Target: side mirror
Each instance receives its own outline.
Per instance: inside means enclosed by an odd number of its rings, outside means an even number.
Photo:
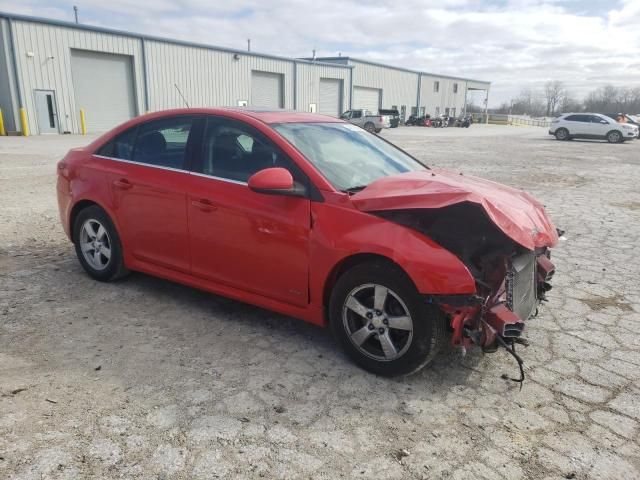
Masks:
[[[278,167],[262,169],[249,178],[248,183],[248,187],[254,192],[266,194],[296,196],[306,196],[306,191],[304,187],[294,181],[290,172],[284,168]]]
[[[607,124],[609,123],[605,120],[600,120],[600,123],[603,124]]]

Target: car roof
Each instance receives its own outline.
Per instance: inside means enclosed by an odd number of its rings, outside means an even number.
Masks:
[[[224,107],[211,110],[219,111],[236,112],[256,119],[268,124],[277,123],[345,123],[341,120],[331,116],[305,112],[283,109],[252,107]]]

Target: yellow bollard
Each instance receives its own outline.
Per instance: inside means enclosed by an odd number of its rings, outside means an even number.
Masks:
[[[30,135],[29,127],[27,117],[27,113],[25,108],[21,107],[19,110],[22,130],[23,136],[26,136],[25,137]]]
[[[0,108],[0,136],[5,136],[6,134],[3,117],[2,111]]]
[[[81,133],[82,135],[86,135],[87,131],[86,126],[86,122],[85,113],[84,109],[80,109],[80,121]]]

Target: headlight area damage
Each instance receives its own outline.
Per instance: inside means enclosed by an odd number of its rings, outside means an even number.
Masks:
[[[528,344],[522,336],[525,321],[536,315],[539,303],[545,300],[545,293],[551,289],[550,281],[554,273],[554,266],[550,260],[550,248],[557,239],[556,233],[542,245],[527,248],[509,236],[490,219],[481,205],[469,201],[440,208],[410,209],[374,212],[385,218],[423,233],[437,243],[456,255],[466,266],[476,281],[476,293],[472,295],[427,295],[426,301],[437,304],[449,318],[452,331],[452,344],[465,350],[473,344],[480,346],[486,352],[495,352],[501,345],[517,360],[520,370],[520,378],[512,379],[521,383],[524,379],[523,361],[516,352],[516,344]],[[530,232],[534,238],[540,232]]]
[[[543,206],[528,193],[487,180],[439,169],[422,172],[411,172],[381,179],[352,197],[353,203],[360,209],[421,232],[458,257],[475,280],[476,291],[464,296],[429,296],[427,301],[436,302],[450,319],[454,345],[466,348],[473,344],[479,345],[486,351],[494,351],[502,345],[516,358],[520,367],[520,383],[524,378],[522,361],[515,351],[516,343],[527,343],[522,337],[524,322],[536,313],[539,302],[545,299],[555,269],[550,260],[550,249],[557,243],[559,234],[548,217]]]

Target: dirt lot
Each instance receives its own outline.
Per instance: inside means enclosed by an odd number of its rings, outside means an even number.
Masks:
[[[381,379],[353,367],[333,343],[327,331],[253,307],[138,274],[116,284],[98,284],[84,275],[59,224],[54,189],[54,164],[69,147],[86,143],[83,137],[0,138],[0,478],[31,479],[129,478],[152,479],[266,478],[485,479],[640,479],[640,254],[640,143],[611,145],[600,142],[554,142],[543,129],[475,126],[468,130],[409,127],[383,134],[431,164],[479,175],[531,191],[544,201],[557,225],[567,230],[568,239],[554,253],[558,271],[549,303],[529,325],[528,336],[532,344],[523,354],[529,379],[522,389],[500,376],[517,372],[505,352],[492,355],[450,353],[417,375],[400,379]]]

